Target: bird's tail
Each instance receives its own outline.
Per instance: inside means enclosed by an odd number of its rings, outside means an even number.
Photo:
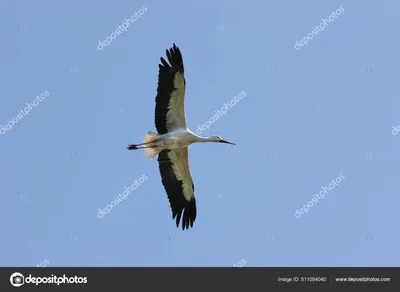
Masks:
[[[134,144],[128,145],[128,150],[136,150],[144,148],[145,153],[148,157],[150,159],[154,158],[157,155],[163,150],[161,147],[158,147],[152,143],[156,140],[159,135],[160,134],[154,133],[156,132],[149,131],[146,135],[142,144]]]
[[[148,147],[144,148],[144,150],[145,154],[149,157],[147,158],[151,159],[153,158],[160,153],[163,149],[164,148],[158,147],[151,147],[147,148]]]
[[[149,130],[145,137],[143,143],[144,144],[145,144],[149,143],[153,141],[157,138],[158,134],[154,132],[150,131]]]
[[[144,151],[145,153],[148,157],[150,159],[154,158],[157,155],[163,150],[161,147],[151,146],[147,147],[145,147]],[[146,135],[144,139],[143,144],[152,144],[150,143],[157,139],[158,135],[157,133],[150,131],[146,134]]]

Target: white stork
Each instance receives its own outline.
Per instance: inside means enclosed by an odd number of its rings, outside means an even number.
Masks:
[[[196,217],[196,203],[194,193],[194,186],[189,167],[188,158],[188,146],[196,142],[218,142],[236,145],[217,136],[213,136],[208,138],[198,136],[187,128],[186,124],[184,106],[184,100],[186,84],[184,76],[184,69],[182,56],[178,47],[174,43],[172,48],[166,52],[169,64],[161,57],[159,66],[158,85],[155,110],[155,124],[158,134],[150,131],[146,135],[142,144],[132,144],[128,146],[128,150],[135,150],[144,148],[145,154],[151,159],[158,155],[159,168],[163,184],[169,199],[173,220],[176,216],[176,226],[179,227],[179,223],[183,212],[182,229],[192,227]]]

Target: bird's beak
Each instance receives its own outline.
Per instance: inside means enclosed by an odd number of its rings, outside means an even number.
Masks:
[[[224,143],[235,145],[237,144],[224,140],[220,140],[219,142]]]

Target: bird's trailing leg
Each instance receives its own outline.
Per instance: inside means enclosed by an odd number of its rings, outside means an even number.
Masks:
[[[127,146],[128,150],[133,150],[144,149],[145,153],[148,157],[150,159],[154,158],[157,155],[163,150],[163,148],[158,146],[157,143],[157,138],[158,134],[151,131],[149,131],[146,135],[142,144],[132,144]]]
[[[153,144],[154,143],[143,143],[141,144],[132,144],[127,146],[128,150],[133,150],[144,149],[145,154],[147,155],[150,160],[160,153],[163,149],[163,148]]]
[[[155,146],[151,146],[151,143],[143,143],[141,144],[132,144],[128,145],[127,149],[130,150],[136,150],[145,148],[149,147],[153,147]],[[146,144],[150,144],[148,145]]]
[[[128,145],[128,150],[134,150],[146,148],[153,147],[155,147],[156,137],[157,139],[158,134],[151,131],[149,131],[146,135],[144,139],[143,143],[139,144],[132,144]],[[141,146],[143,147],[140,147]]]

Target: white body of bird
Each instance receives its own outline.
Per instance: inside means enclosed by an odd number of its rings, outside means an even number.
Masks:
[[[144,144],[152,142],[150,146],[160,148],[162,149],[160,151],[165,149],[170,150],[178,149],[187,147],[192,144],[196,142],[218,142],[222,139],[217,136],[213,136],[208,138],[199,136],[194,133],[188,129],[177,129],[162,135],[149,131],[144,140]]]

